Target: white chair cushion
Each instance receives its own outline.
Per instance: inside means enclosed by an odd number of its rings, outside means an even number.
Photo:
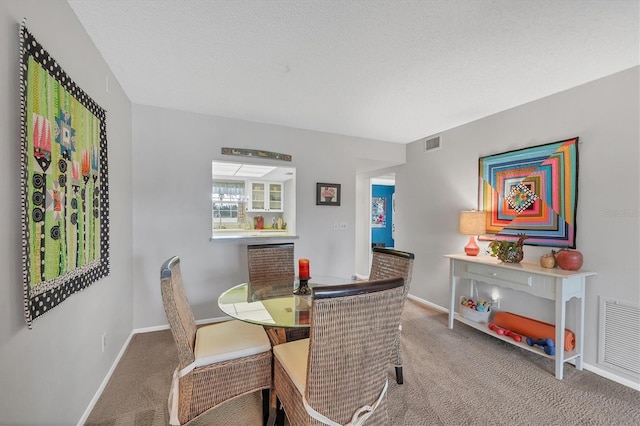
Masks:
[[[301,395],[305,394],[307,374],[307,366],[309,350],[309,339],[301,339],[281,344],[273,347],[273,352],[275,357],[282,365],[284,369],[289,376]]]
[[[194,354],[195,356],[194,367],[198,367],[215,363],[254,355],[271,350],[271,346],[270,341],[263,327],[257,325],[235,320],[204,326],[197,329]]]

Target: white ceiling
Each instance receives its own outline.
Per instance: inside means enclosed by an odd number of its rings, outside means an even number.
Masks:
[[[640,64],[640,0],[342,0],[288,0],[284,1],[232,0],[67,0],[133,103],[388,141],[407,143]]]

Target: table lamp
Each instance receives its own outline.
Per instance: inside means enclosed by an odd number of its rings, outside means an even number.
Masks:
[[[486,231],[486,215],[484,211],[477,211],[473,210],[471,211],[464,211],[460,212],[459,223],[459,232],[464,235],[470,235],[469,241],[465,248],[465,253],[469,256],[476,256],[479,252],[479,247],[476,242],[475,236],[484,234]]]

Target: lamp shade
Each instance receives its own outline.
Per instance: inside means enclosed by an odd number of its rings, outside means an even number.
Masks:
[[[464,235],[483,235],[486,231],[486,213],[483,211],[477,211],[473,210],[471,211],[464,211],[460,212],[459,223],[459,232]]]

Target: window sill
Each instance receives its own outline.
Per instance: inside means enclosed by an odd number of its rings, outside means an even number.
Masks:
[[[239,230],[223,230],[222,232],[218,231],[209,239],[213,242],[218,241],[225,241],[242,239],[245,240],[256,239],[260,240],[269,239],[298,239],[299,237],[286,231],[266,230],[249,230],[245,231]]]

